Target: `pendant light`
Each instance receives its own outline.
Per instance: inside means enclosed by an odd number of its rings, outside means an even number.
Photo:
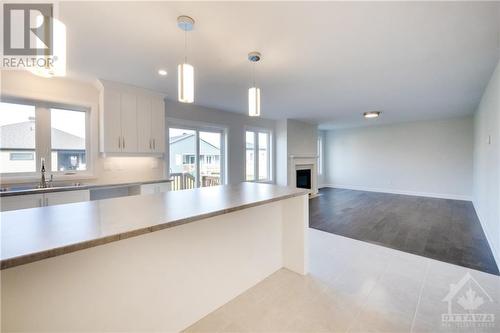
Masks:
[[[260,88],[256,87],[255,80],[255,65],[261,58],[261,53],[253,51],[248,54],[248,60],[253,63],[252,76],[253,74],[253,85],[249,88],[248,93],[248,106],[249,116],[254,117],[260,117]]]
[[[184,62],[178,65],[178,101],[184,103],[194,103],[194,70],[193,66],[187,63],[187,32],[192,30],[194,26],[195,21],[191,17],[183,15],[178,17],[177,24],[180,29],[184,31]]]

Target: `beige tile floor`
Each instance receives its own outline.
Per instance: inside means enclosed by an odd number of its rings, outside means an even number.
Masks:
[[[315,230],[310,228],[310,274],[305,277],[282,268],[263,281],[191,326],[185,332],[475,332],[500,332],[500,277],[390,249]],[[450,284],[457,284],[468,272],[473,279],[465,279],[466,283],[451,299],[452,314],[470,313],[494,315],[493,323],[468,323],[463,321],[450,324],[442,323],[441,314],[448,314],[448,303],[443,300],[450,290]]]

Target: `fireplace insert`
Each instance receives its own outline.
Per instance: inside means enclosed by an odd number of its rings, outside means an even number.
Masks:
[[[299,170],[296,170],[296,187],[300,188],[311,189],[311,169],[303,169]]]

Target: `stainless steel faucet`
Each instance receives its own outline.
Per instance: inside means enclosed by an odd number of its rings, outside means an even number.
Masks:
[[[40,188],[47,188],[47,183],[45,177],[45,162],[43,158],[41,161],[41,178],[40,182],[38,186]]]

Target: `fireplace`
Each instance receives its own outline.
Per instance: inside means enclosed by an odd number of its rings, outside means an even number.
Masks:
[[[287,186],[295,186],[299,188],[303,188],[309,192],[310,197],[315,197],[318,193],[317,162],[317,155],[289,155],[288,170]]]
[[[298,169],[300,170],[296,170],[296,187],[301,188],[307,189],[311,189],[311,169]]]

